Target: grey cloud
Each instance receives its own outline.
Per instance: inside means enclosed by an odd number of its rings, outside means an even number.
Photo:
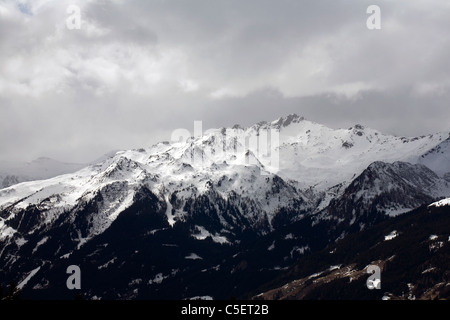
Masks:
[[[450,26],[446,13],[449,7],[446,0],[377,1],[382,11],[382,30],[370,31],[365,26],[369,1],[293,1],[287,0],[237,1],[208,0],[172,1],[85,1],[78,2],[82,10],[83,28],[71,31],[65,28],[66,9],[71,1],[29,1],[32,16],[17,11],[8,16],[0,14],[0,160],[17,159],[30,160],[39,156],[52,156],[64,160],[88,161],[111,149],[141,147],[170,138],[171,130],[182,127],[192,131],[193,120],[204,120],[203,128],[227,126],[239,123],[246,126],[262,120],[270,120],[294,112],[314,121],[337,128],[359,123],[390,133],[402,135],[418,135],[448,129],[450,82],[448,59],[450,48],[447,32]],[[14,7],[15,1],[0,2],[0,6]]]

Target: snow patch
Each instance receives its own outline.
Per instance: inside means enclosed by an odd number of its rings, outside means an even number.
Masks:
[[[46,237],[45,237],[38,242],[37,242],[36,246],[33,250],[32,253],[34,254],[42,244],[46,243],[48,239],[47,235]]]
[[[132,279],[134,280],[130,281],[129,286],[138,285],[142,282],[142,279],[140,278],[136,278],[138,279]]]
[[[168,195],[165,196],[166,206],[167,204],[166,214],[167,220],[172,228],[175,223],[175,215],[172,214],[172,210],[173,208],[171,203],[170,203]]]
[[[71,252],[66,254],[65,254],[61,256],[60,255],[60,259],[65,259],[69,258],[69,256],[73,253]]]
[[[308,277],[308,279],[310,279],[318,277],[324,272],[322,271],[320,272],[318,272],[313,274]]]
[[[439,207],[444,206],[450,206],[450,198],[445,198],[447,199],[443,199],[439,201],[433,203],[428,206],[431,206]]]
[[[190,255],[186,256],[185,259],[196,260],[200,260],[204,259],[195,253],[190,253]]]
[[[186,300],[214,300],[212,296],[206,295],[204,296],[197,296],[184,299]]]
[[[16,230],[11,227],[7,226],[2,218],[0,218],[0,241],[13,236],[16,232]]]
[[[388,216],[393,217],[406,213],[414,209],[415,208],[399,208],[397,209],[388,209],[386,212],[386,213]]]
[[[338,269],[342,268],[341,267],[341,265],[332,265],[334,266],[330,266],[328,270],[331,271]]]
[[[39,271],[41,267],[37,267],[37,268],[32,270],[25,279],[20,282],[17,286],[18,289],[23,289],[23,288],[34,275]]]
[[[424,274],[432,271],[436,269],[435,267],[431,267],[427,269],[423,271],[422,270],[422,274]]]
[[[198,240],[204,240],[208,237],[211,237],[214,242],[222,244],[229,243],[228,239],[226,237],[219,234],[212,234],[202,226],[200,226],[196,225],[195,228],[198,233],[194,234],[192,234],[193,237]]]
[[[117,258],[114,258],[110,260],[104,264],[98,267],[99,270],[103,269],[108,267],[109,265],[114,264],[114,263]]]
[[[173,269],[170,274],[164,276],[163,273],[160,273],[156,274],[154,278],[149,280],[148,284],[158,284],[162,283],[162,281],[170,277],[171,276],[175,276],[179,271],[179,269]]]
[[[24,245],[24,244],[28,242],[27,240],[26,240],[22,237],[19,238],[15,240],[15,241],[17,245],[19,248]]]
[[[294,246],[290,252],[291,259],[292,259],[295,252],[296,252],[302,255],[303,253],[304,255],[305,251],[310,250],[309,246],[307,245],[308,246],[297,247],[299,246]]]
[[[164,277],[162,273],[157,273],[159,274],[156,274],[154,278],[148,281],[150,282],[147,283],[152,284],[158,284],[162,283],[162,281],[167,277]]]
[[[398,236],[398,232],[395,230],[392,231],[392,232],[384,237],[384,240],[387,241],[391,240],[397,237]]]

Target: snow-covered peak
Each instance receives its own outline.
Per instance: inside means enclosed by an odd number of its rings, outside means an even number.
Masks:
[[[290,114],[284,117],[281,117],[276,120],[271,122],[271,126],[275,127],[276,128],[286,127],[290,125],[292,123],[299,123],[304,120],[305,120],[305,118],[297,115],[298,114]]]

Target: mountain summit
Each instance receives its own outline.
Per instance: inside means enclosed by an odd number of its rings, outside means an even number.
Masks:
[[[296,114],[289,114],[288,116],[284,117],[280,117],[279,119],[272,122],[270,124],[279,129],[281,127],[286,127],[290,125],[292,123],[298,123],[306,119],[303,117],[301,117]]]

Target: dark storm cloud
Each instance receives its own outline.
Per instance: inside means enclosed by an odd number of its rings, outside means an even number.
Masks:
[[[204,129],[235,124],[249,125],[262,120],[270,120],[294,112],[305,116],[309,119],[336,128],[361,123],[386,132],[401,135],[418,135],[448,129],[450,74],[448,60],[450,41],[447,32],[450,28],[447,16],[450,6],[446,0],[379,1],[375,3],[357,0],[326,1],[258,0],[241,1],[203,0],[153,1],[90,0],[76,1],[81,10],[81,30],[66,29],[67,8],[74,1],[36,0],[2,0],[0,7],[0,159],[30,159],[43,155],[56,157],[64,160],[87,161],[111,149],[147,146],[160,140],[168,140],[172,130],[182,127],[193,131],[193,120],[203,120]],[[381,7],[382,30],[366,29],[367,8],[372,3]]]

